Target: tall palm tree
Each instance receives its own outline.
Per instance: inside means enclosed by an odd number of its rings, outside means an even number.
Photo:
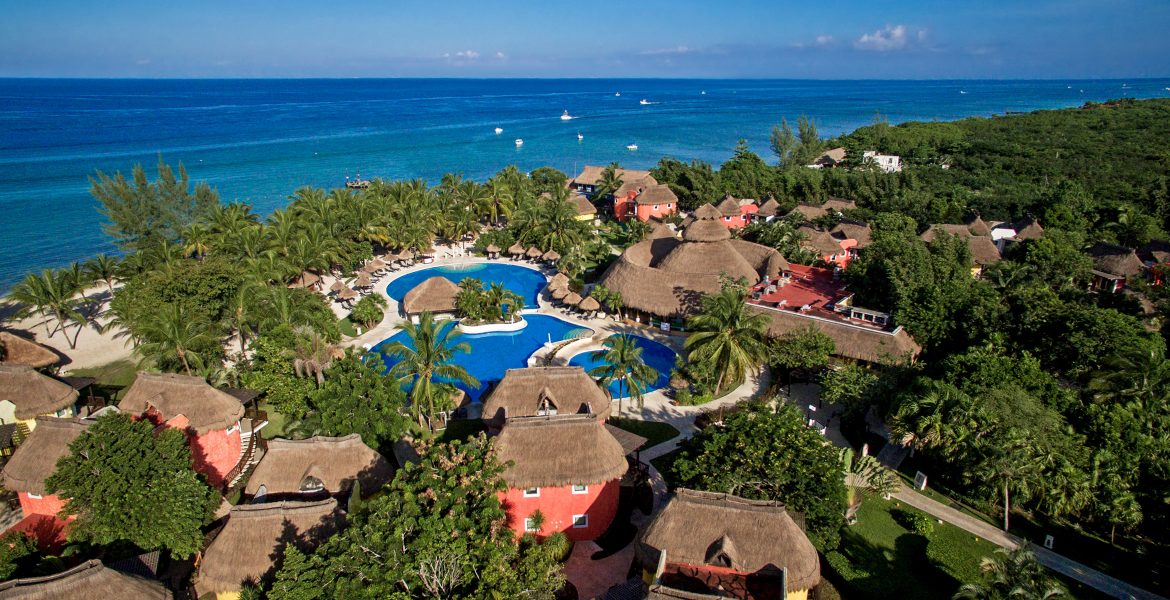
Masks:
[[[965,412],[974,404],[968,396],[954,386],[932,380],[926,390],[921,393],[906,394],[898,399],[889,422],[890,433],[903,445],[909,445],[918,450],[929,448],[938,448],[945,454],[949,453],[959,441],[967,437],[968,432],[961,430],[962,424],[966,423]]]
[[[766,315],[749,313],[745,304],[747,293],[745,288],[727,284],[721,292],[703,297],[701,312],[688,320],[687,327],[692,333],[685,343],[689,362],[703,365],[720,374],[716,382],[715,395],[719,394],[724,384],[742,379],[750,369],[756,368],[766,360],[767,351],[765,337],[770,322]]]
[[[180,236],[182,240],[184,256],[191,257],[201,260],[208,253],[213,235],[210,229],[199,223],[191,223],[181,231]]]
[[[985,441],[983,445],[986,456],[976,464],[970,475],[977,481],[992,489],[997,488],[996,495],[1001,493],[1004,515],[1003,530],[1008,532],[1010,524],[1010,514],[1013,496],[1017,502],[1031,498],[1038,488],[1042,474],[1042,464],[1036,453],[1033,441],[1023,432],[1016,430],[1008,430]]]
[[[615,193],[624,183],[621,176],[618,172],[621,168],[619,163],[614,162],[604,168],[595,188],[594,197],[604,200]]]
[[[1124,411],[1145,434],[1154,436],[1158,420],[1156,416],[1170,406],[1170,363],[1161,347],[1145,351],[1137,350],[1109,361],[1106,369],[1096,374],[1090,382],[1089,389],[1094,392],[1094,399],[1100,402],[1112,402],[1114,407]]]
[[[1046,600],[1065,596],[1066,592],[1057,580],[1041,565],[1037,562],[1034,555],[1023,546],[1014,550],[996,549],[996,557],[983,557],[980,568],[983,574],[983,582],[966,584],[952,597],[956,600]]]
[[[642,355],[642,348],[637,344],[632,336],[623,334],[607,337],[603,343],[604,348],[590,353],[591,360],[605,363],[590,370],[590,375],[599,378],[599,385],[607,387],[612,382],[619,382],[619,415],[622,414],[623,400],[627,395],[635,401],[639,409],[644,407],[643,387],[650,387],[657,381],[659,374],[657,370],[644,362]]]
[[[520,312],[524,305],[521,297],[499,283],[491,283],[484,292],[485,304],[490,307],[494,313],[491,317],[501,322],[514,318],[516,314]]]
[[[45,325],[47,335],[51,337],[58,331],[64,331],[68,323],[78,323],[80,328],[84,326],[85,318],[78,309],[79,303],[74,297],[79,293],[81,284],[73,272],[67,269],[57,270],[46,269],[39,274],[29,274],[11,291],[10,298],[22,305],[18,315],[23,316],[38,314],[46,318]],[[49,319],[56,320],[56,327],[50,330]],[[76,338],[69,340],[70,348],[75,348]]]
[[[155,312],[151,313],[151,318],[139,324],[134,336],[138,343],[136,349],[141,358],[140,364],[152,363],[156,365],[164,365],[176,360],[188,376],[193,374],[193,366],[197,369],[203,369],[206,365],[206,358],[201,352],[200,348],[214,343],[216,339],[212,334],[210,324],[198,320],[187,313],[180,304],[174,303],[165,305]]]
[[[116,258],[103,253],[97,255],[85,263],[84,268],[89,277],[96,281],[101,281],[106,284],[111,297],[113,296],[113,282],[118,277],[119,265],[120,261]]]
[[[425,311],[420,316],[417,324],[409,321],[400,326],[408,339],[408,343],[394,342],[384,347],[383,352],[388,356],[397,358],[398,362],[390,368],[389,374],[403,383],[414,382],[410,393],[411,405],[419,424],[434,432],[434,418],[437,410],[445,410],[454,391],[453,386],[449,382],[458,382],[470,387],[477,387],[481,384],[462,367],[453,363],[455,354],[471,352],[469,344],[455,341],[459,336],[454,327],[445,327],[435,321],[431,313]]]

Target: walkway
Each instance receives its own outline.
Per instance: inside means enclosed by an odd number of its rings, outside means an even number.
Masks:
[[[592,555],[602,550],[594,541],[576,542],[569,559],[565,564],[564,573],[567,580],[573,584],[582,600],[590,600],[602,596],[611,587],[625,582],[634,557],[634,544],[632,543],[616,553],[600,560],[591,560]]]

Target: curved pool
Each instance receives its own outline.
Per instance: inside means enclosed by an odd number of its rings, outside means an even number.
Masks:
[[[406,274],[390,281],[386,288],[386,292],[389,297],[399,303],[409,291],[425,280],[435,276],[441,276],[456,284],[468,277],[478,279],[486,285],[497,282],[520,296],[524,300],[526,308],[537,308],[539,294],[547,284],[547,280],[543,274],[536,270],[512,264],[491,262],[441,266],[424,269]]]
[[[528,325],[520,331],[476,334],[464,334],[454,337],[453,343],[467,342],[470,346],[470,352],[455,354],[454,363],[464,367],[469,373],[480,381],[480,387],[475,389],[459,384],[455,384],[467,393],[473,401],[478,401],[486,390],[501,379],[507,369],[527,367],[527,358],[548,341],[559,341],[582,336],[591,336],[593,331],[551,316],[536,314],[524,315]],[[407,343],[408,339],[405,333],[400,332],[373,347],[370,351],[378,353],[388,368],[397,361],[387,356],[382,350],[384,346],[397,341]],[[455,326],[455,320],[449,320],[441,326],[445,330]]]
[[[640,386],[643,393],[668,386],[671,372],[675,366],[676,352],[668,346],[641,336],[632,336],[636,344],[642,349],[642,356],[645,363],[658,371],[658,378],[652,386]],[[592,358],[592,351],[586,351],[573,356],[570,361],[570,365],[583,367],[587,373],[593,368],[607,364],[603,361]],[[609,385],[609,390],[614,400],[619,397],[621,384],[612,381]]]

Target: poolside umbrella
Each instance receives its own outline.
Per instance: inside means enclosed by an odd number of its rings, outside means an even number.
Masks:
[[[521,256],[525,254],[525,250],[523,246],[521,246],[519,242],[518,242],[509,247],[508,252],[510,255],[517,256]]]
[[[580,295],[575,292],[571,292],[561,301],[567,305],[576,306],[581,303],[583,299]]]
[[[373,284],[369,274],[363,272],[359,274],[354,284],[354,287],[364,288],[365,287],[371,287]]]
[[[350,288],[346,287],[339,292],[337,296],[338,299],[343,301],[356,299],[359,295],[356,291]]]
[[[346,287],[341,280],[337,280],[330,286],[330,291],[335,293],[340,291]]]
[[[562,286],[567,286],[570,281],[568,277],[562,273],[558,273],[551,278],[549,286],[551,287]]]
[[[551,290],[550,295],[556,300],[562,300],[571,293],[567,288],[558,288]]]
[[[414,252],[408,249],[404,249],[403,251],[399,253],[398,258],[401,261],[408,261],[412,260],[415,256]]]
[[[536,259],[542,256],[543,253],[535,246],[532,246],[527,249],[526,256],[531,259]]]
[[[492,255],[497,255],[502,251],[497,245],[493,244],[489,244],[486,248],[487,254]]]
[[[564,283],[553,281],[547,286],[550,292],[561,290],[568,290],[568,285]]]
[[[373,270],[383,269],[388,265],[379,258],[375,258],[366,266]]]
[[[588,312],[597,312],[601,307],[597,300],[590,296],[585,298],[579,303],[578,308],[583,311]]]
[[[554,262],[560,258],[559,254],[553,250],[550,250],[541,257],[541,260],[548,262]]]

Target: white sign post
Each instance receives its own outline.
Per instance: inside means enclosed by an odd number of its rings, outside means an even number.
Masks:
[[[915,488],[920,491],[924,490],[927,484],[927,476],[919,470],[915,475],[914,482]]]

